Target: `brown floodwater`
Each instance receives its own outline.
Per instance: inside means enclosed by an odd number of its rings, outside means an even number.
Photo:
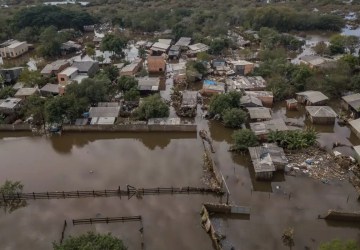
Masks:
[[[61,136],[42,137],[24,133],[0,133],[0,184],[7,179],[22,181],[25,192],[57,191],[125,188],[127,184],[137,187],[204,186],[201,180],[203,145],[196,133],[96,133],[71,134],[65,133]],[[281,234],[287,227],[295,228],[295,249],[316,249],[321,242],[336,238],[345,239],[354,239],[360,243],[360,225],[339,223],[329,224],[316,218],[330,209],[360,210],[360,204],[356,199],[355,189],[346,181],[330,180],[328,184],[302,176],[293,177],[278,173],[272,182],[260,182],[255,180],[249,156],[228,152],[233,130],[224,128],[220,123],[202,119],[200,107],[195,121],[199,124],[198,129],[206,129],[213,140],[215,151],[214,158],[225,178],[230,190],[230,200],[233,204],[252,207],[250,219],[224,218],[213,218],[214,224],[219,231],[227,236],[224,242],[224,249],[230,250],[233,245],[237,249],[288,249],[282,245]],[[11,213],[0,212],[0,249],[12,250],[25,249],[51,249],[52,241],[59,241],[64,219],[70,223],[64,236],[75,235],[91,230],[110,233],[123,239],[129,249],[141,249],[140,222],[72,226],[71,219],[142,215],[143,221],[145,246],[147,250],[169,249],[180,250],[186,249],[203,250],[212,250],[212,242],[201,226],[199,213],[203,202],[219,202],[221,198],[209,195],[165,195],[163,196],[148,196],[141,198],[97,198],[29,201],[27,207],[19,209]],[[359,144],[359,140],[345,127],[335,126],[314,127],[320,132],[319,141],[330,149],[333,141],[345,141],[350,144]],[[273,116],[293,119],[300,124],[309,125],[302,110],[288,113],[282,103],[274,108]]]

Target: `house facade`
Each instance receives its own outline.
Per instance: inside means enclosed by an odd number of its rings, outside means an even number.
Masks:
[[[15,40],[9,40],[1,44],[0,45],[0,55],[4,58],[15,58],[20,56],[24,54],[28,51],[28,46],[27,42],[22,42]]]

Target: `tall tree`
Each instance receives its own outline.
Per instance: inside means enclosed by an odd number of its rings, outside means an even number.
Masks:
[[[123,56],[123,49],[126,48],[127,43],[127,39],[126,39],[123,37],[118,36],[114,34],[108,34],[102,39],[101,46],[101,50],[104,51],[109,51],[113,52],[117,55],[119,56]]]

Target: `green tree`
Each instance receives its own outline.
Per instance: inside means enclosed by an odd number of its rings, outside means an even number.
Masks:
[[[240,104],[241,92],[232,91],[230,92],[225,94],[221,94],[213,96],[210,100],[209,107],[209,114],[212,116],[218,115],[222,116],[225,110],[226,110],[234,108],[240,108]]]
[[[32,124],[39,126],[45,126],[46,121],[45,112],[45,105],[46,99],[41,97],[37,95],[32,95],[26,99],[23,106],[22,107],[22,112],[26,117],[31,116],[32,116]]]
[[[323,243],[320,245],[318,250],[360,250],[360,247],[356,241],[352,240],[347,241],[343,241],[336,239],[327,243]]]
[[[20,183],[22,182],[16,181],[12,181],[6,180],[4,184],[0,187],[0,195],[8,196],[12,196],[16,197],[17,193],[22,193],[23,189],[23,184]],[[3,207],[4,211],[4,212],[8,212],[10,213],[14,211],[19,208],[25,207],[27,204],[25,200],[22,200],[14,198],[16,199],[11,199],[4,201],[5,200],[0,200],[0,207]]]
[[[39,40],[40,44],[37,49],[38,53],[42,56],[47,57],[55,57],[61,54],[61,44],[65,41],[61,39],[63,38],[59,34],[54,26],[51,26],[47,28],[43,30],[44,31],[40,34],[40,38]]]
[[[124,100],[127,101],[139,101],[140,97],[140,93],[138,89],[135,87],[133,88],[132,88],[124,93]]]
[[[109,79],[113,82],[114,81],[118,78],[119,74],[119,70],[116,66],[112,65],[104,68],[104,72],[108,79]]]
[[[104,51],[110,51],[115,53],[115,54],[119,56],[123,56],[123,49],[126,48],[127,43],[127,39],[124,38],[113,34],[108,34],[102,39],[101,46],[101,50]]]
[[[143,58],[141,59],[145,59],[147,54],[146,50],[144,49],[146,48],[140,47],[138,51],[138,57]]]
[[[110,234],[96,234],[92,232],[75,237],[71,236],[69,238],[65,239],[63,243],[59,244],[54,242],[53,245],[53,249],[56,250],[106,250],[104,249],[113,250],[127,250],[127,248],[124,244],[123,241],[115,237]]]
[[[237,108],[231,108],[233,109],[228,109],[224,111],[222,117],[223,117],[223,121],[226,127],[235,128],[241,128],[242,124],[246,121],[247,117],[247,113],[242,110]]]
[[[139,106],[135,111],[135,116],[140,120],[147,120],[151,118],[161,118],[168,117],[169,115],[169,107],[160,96],[159,94],[155,94],[147,97],[143,99]]]
[[[93,45],[94,44],[86,44],[86,49],[85,47],[86,54],[92,58],[96,55],[95,48]]]
[[[32,87],[39,86],[39,88],[43,87],[46,83],[46,79],[42,77],[41,73],[38,71],[30,71],[29,69],[25,68],[21,73],[19,77],[19,82],[23,82],[26,87]]]
[[[347,37],[338,34],[333,36],[330,39],[330,45],[329,47],[331,54],[342,54],[345,52],[346,38]]]
[[[117,79],[117,89],[124,92],[128,91],[133,88],[137,88],[138,84],[138,80],[136,78],[129,76],[121,76],[121,77]]]
[[[329,54],[330,54],[330,52],[328,46],[324,41],[321,41],[317,43],[313,48],[314,51],[319,55],[323,56]]]
[[[61,124],[65,122],[71,122],[78,118],[81,114],[87,110],[88,106],[87,100],[83,98],[80,99],[75,97],[72,93],[72,95],[67,94],[63,96],[59,96],[49,99],[48,100],[45,105],[45,114],[47,122],[52,123],[56,123]]]
[[[210,43],[209,50],[210,54],[216,55],[220,55],[223,51],[225,49],[229,47],[229,42],[227,38],[214,38]]]
[[[359,44],[359,37],[355,36],[351,35],[353,36],[347,36],[345,39],[345,46],[350,53],[351,54],[353,54],[355,52],[356,48]]]
[[[13,97],[15,95],[16,91],[17,90],[13,89],[11,86],[7,86],[3,88],[0,91],[0,99],[5,99],[9,97]]]
[[[248,149],[248,147],[254,147],[259,145],[258,139],[257,138],[253,131],[252,131],[248,129],[243,129],[241,130],[233,131],[232,138],[234,142],[232,146],[232,150],[240,151],[244,151]]]

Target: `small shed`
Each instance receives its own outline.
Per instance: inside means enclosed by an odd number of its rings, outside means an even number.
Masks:
[[[329,98],[319,91],[306,91],[302,92],[296,93],[297,99],[299,102],[299,103],[304,104],[308,106],[320,106],[326,104],[326,103]]]
[[[257,147],[248,147],[254,168],[255,174],[255,178],[259,180],[271,180],[275,171],[279,170],[283,170],[288,162],[283,149],[275,144],[271,143],[267,144]]]
[[[270,91],[245,91],[245,94],[248,95],[253,96],[261,100],[263,105],[267,107],[272,107],[273,105],[274,97],[272,92]]]
[[[41,95],[44,96],[54,96],[59,95],[59,85],[57,84],[53,84],[49,83],[47,84],[43,87],[40,90]]]
[[[250,128],[255,134],[258,138],[262,140],[266,140],[268,135],[270,131],[285,131],[289,130],[283,119],[274,119],[272,120],[260,122],[250,123]]]
[[[360,145],[355,146],[353,147],[355,152],[355,156],[356,160],[360,163]]]
[[[243,95],[240,100],[241,106],[246,107],[263,107],[262,101],[256,97],[255,96],[247,95]]]
[[[12,114],[19,110],[21,108],[22,100],[23,99],[17,98],[8,98],[6,99],[1,101],[0,104],[0,113],[7,114]]]
[[[269,108],[261,107],[250,107],[248,108],[247,109],[249,114],[250,120],[250,121],[255,122],[270,120],[272,119],[271,112]]]
[[[157,92],[159,91],[160,83],[160,78],[156,77],[144,77],[140,78],[137,78],[138,82],[138,88],[140,92],[145,93],[153,92]]]
[[[220,82],[218,82],[211,80],[204,80],[203,83],[203,87],[201,91],[201,94],[204,95],[210,95],[224,93],[225,91],[225,84]]]
[[[328,106],[306,106],[306,111],[308,116],[313,124],[334,124],[335,120],[337,116],[336,112],[330,107]]]
[[[35,88],[21,88],[15,93],[14,97],[23,99],[24,100],[30,96],[38,94],[39,92],[38,88],[37,87]]]
[[[117,118],[119,115],[120,110],[120,106],[116,106],[118,107],[91,107],[89,111],[89,116],[90,118],[101,117],[112,117]]]
[[[298,101],[295,99],[294,98],[286,100],[286,106],[288,110],[297,110],[298,106]]]
[[[360,93],[356,93],[351,95],[343,96],[342,99],[341,104],[342,108],[343,108],[351,113],[354,118],[358,118],[360,114]]]
[[[181,52],[180,46],[174,45],[172,47],[171,45],[169,52],[168,51],[168,56],[169,60],[178,60],[180,56],[180,50]]]

